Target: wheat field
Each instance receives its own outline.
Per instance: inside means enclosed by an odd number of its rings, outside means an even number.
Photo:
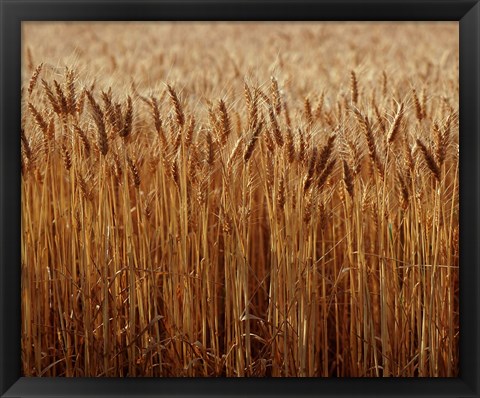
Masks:
[[[22,362],[24,376],[109,377],[455,377],[459,371],[459,256],[458,23],[32,23],[23,23],[21,167],[22,173]]]

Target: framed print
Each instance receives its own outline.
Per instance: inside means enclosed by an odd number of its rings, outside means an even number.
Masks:
[[[477,1],[265,2],[87,2],[2,1],[1,66],[1,335],[1,397],[82,395],[158,396],[299,396],[478,396],[479,320],[478,221],[479,47],[480,6]]]

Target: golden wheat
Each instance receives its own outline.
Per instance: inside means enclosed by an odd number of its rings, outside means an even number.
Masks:
[[[22,117],[22,372],[27,376],[185,376],[366,377],[457,376],[459,371],[458,260],[459,241],[458,204],[458,24],[179,24],[25,24]]]

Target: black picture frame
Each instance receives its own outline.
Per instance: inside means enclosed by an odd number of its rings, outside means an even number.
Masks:
[[[115,1],[69,0],[0,0],[1,32],[0,73],[0,339],[0,397],[65,397],[74,396],[97,397],[111,396],[124,397],[157,396],[165,397],[222,396],[258,397],[263,396],[308,396],[322,397],[339,396],[366,397],[373,396],[400,397],[480,397],[479,339],[480,321],[479,222],[480,140],[480,5],[478,0],[265,0],[258,1],[242,0],[140,0]],[[21,21],[44,21],[170,20],[197,21],[205,20],[310,21],[340,20],[363,21],[460,21],[460,301],[460,378],[401,379],[175,379],[163,378],[157,379],[21,378],[20,331],[20,75]]]

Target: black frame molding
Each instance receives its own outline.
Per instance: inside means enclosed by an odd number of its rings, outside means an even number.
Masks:
[[[480,397],[480,333],[480,247],[479,243],[480,183],[480,0],[218,0],[0,0],[0,305],[0,396],[5,398],[22,397],[68,397],[72,396],[103,397],[107,396],[128,397],[153,396],[174,397],[240,396],[244,397],[287,396],[330,397],[336,396],[369,397],[374,395],[389,397]],[[20,124],[20,57],[22,21],[72,21],[169,20],[198,21],[204,20],[243,21],[247,20],[266,21],[341,21],[435,21],[447,20],[460,22],[460,252],[460,322],[460,378],[399,379],[159,379],[21,378],[20,331]]]

